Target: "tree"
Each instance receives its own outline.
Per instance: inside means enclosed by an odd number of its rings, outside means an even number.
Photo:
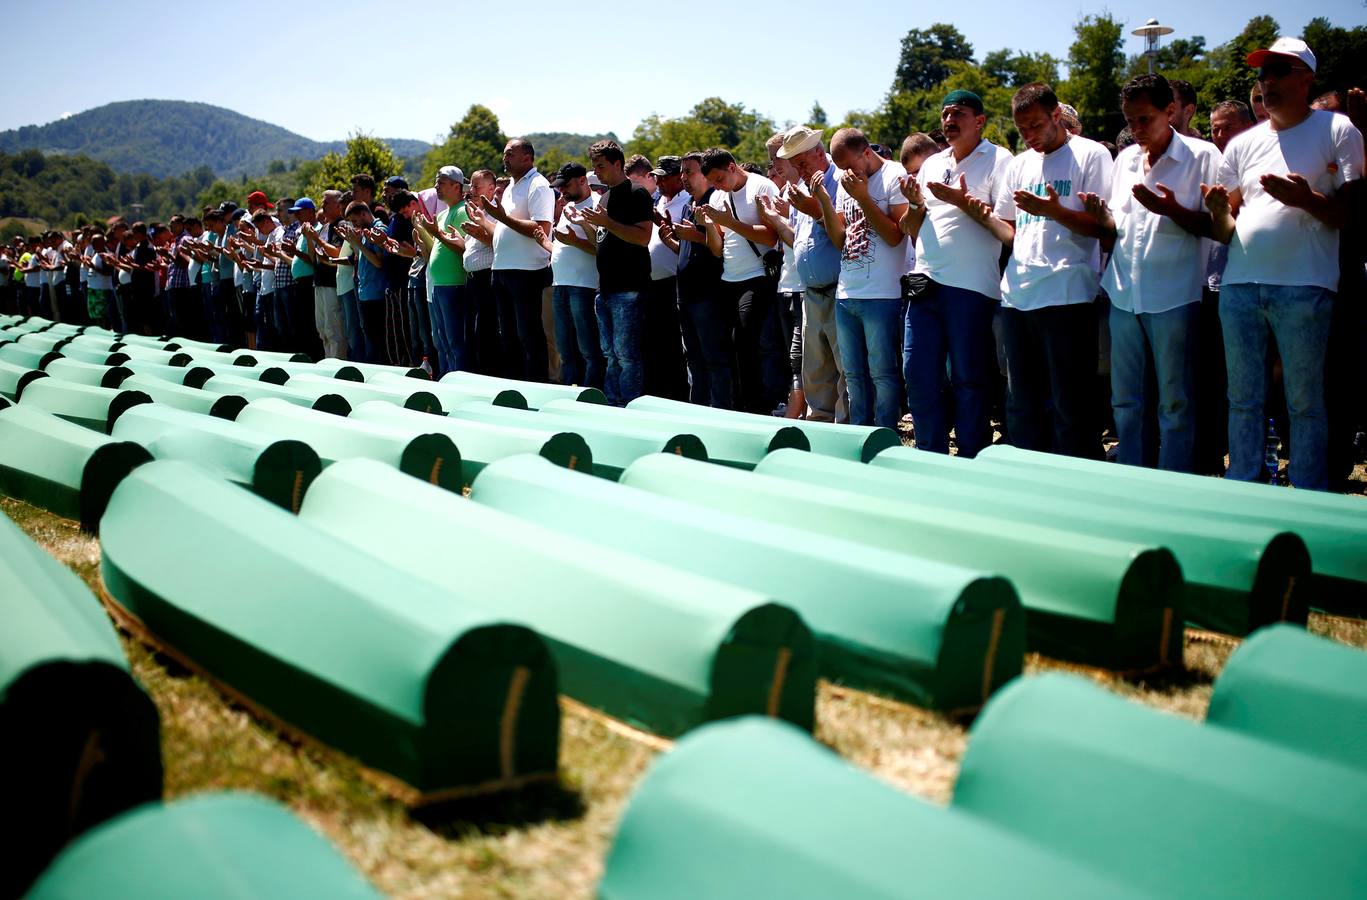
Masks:
[[[349,186],[352,175],[362,173],[370,174],[378,182],[402,171],[401,163],[390,148],[383,141],[358,131],[347,138],[345,154],[327,153],[319,162],[318,167],[303,192],[316,200],[327,190],[346,190]]]
[[[767,162],[766,140],[777,130],[773,120],[740,104],[730,104],[720,98],[710,97],[696,104],[687,116],[675,119],[665,119],[654,113],[640,122],[624,150],[628,154],[639,153],[651,159],[667,154],[676,155],[717,146],[731,150],[739,162]]]
[[[964,35],[953,25],[937,23],[925,30],[911,29],[902,39],[900,55],[892,87],[892,91],[910,91],[930,88],[944,80],[949,74],[948,64],[952,61],[972,63],[973,48]]]
[[[1245,62],[1247,55],[1256,49],[1265,48],[1275,41],[1280,31],[1278,23],[1272,17],[1263,15],[1255,17],[1249,21],[1239,35],[1209,53],[1206,58],[1207,65],[1212,71],[1204,83],[1200,98],[1206,108],[1225,99],[1235,99],[1247,102],[1257,72]]]
[[[1036,82],[1057,86],[1059,78],[1059,61],[1050,54],[1022,52],[1018,54],[1009,49],[1003,49],[986,54],[980,68],[1003,86],[1014,89]]]
[[[1350,30],[1333,25],[1324,17],[1316,17],[1309,22],[1303,31],[1302,38],[1316,55],[1317,62],[1316,91],[1336,90],[1344,91],[1352,87],[1367,87],[1367,27],[1357,26]]]
[[[421,180],[425,183],[434,182],[437,171],[443,166],[452,165],[460,167],[468,177],[476,170],[487,169],[497,173],[502,171],[502,154],[508,139],[501,130],[497,115],[487,107],[480,104],[473,104],[462,119],[452,125],[445,141],[427,153],[423,161]]]
[[[1126,62],[1123,52],[1123,25],[1108,13],[1084,16],[1074,25],[1075,39],[1069,50],[1069,78],[1058,92],[1062,100],[1072,104],[1078,111],[1085,134],[1110,141],[1125,125],[1119,109],[1119,94]]]
[[[818,101],[814,101],[813,106],[809,114],[807,125],[814,129],[825,129],[829,124],[826,112]]]

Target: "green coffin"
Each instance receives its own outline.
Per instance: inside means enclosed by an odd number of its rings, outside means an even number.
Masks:
[[[445,382],[430,382],[423,385],[423,389],[432,393],[441,401],[444,409],[449,409],[457,404],[483,401],[498,406],[526,410],[528,406],[527,400],[519,391],[507,389],[492,391],[481,388],[464,387]],[[414,379],[391,372],[372,373],[367,380],[369,384],[389,386],[397,385],[407,387]]]
[[[230,368],[242,369],[260,367],[260,362],[253,356],[249,354],[237,354],[190,347],[185,347],[181,352],[188,354],[195,363],[212,367],[217,369]]]
[[[190,412],[159,403],[137,406],[123,415],[115,425],[114,437],[141,445],[157,459],[176,459],[194,462],[292,512],[298,512],[305,492],[321,470],[321,462],[312,448],[300,441],[279,438],[224,419]]]
[[[596,404],[607,404],[603,392],[597,388],[540,383],[483,375],[467,371],[447,373],[440,379],[441,383],[465,389],[485,392],[485,399],[491,400],[499,393],[506,390],[516,391],[524,397],[531,408],[538,408],[554,400],[561,399]]]
[[[761,595],[635,557],[603,544],[561,534],[428,486],[371,461],[352,461],[328,467],[309,490],[300,519],[415,576],[437,584],[458,584],[464,595],[533,627],[546,639],[556,657],[561,691],[578,701],[655,733],[673,737],[709,719],[764,712],[812,728],[816,671],[815,648],[811,633],[796,612]]]
[[[865,773],[795,729],[776,723],[751,718],[709,725],[681,739],[673,750],[658,757],[632,796],[611,848],[597,896],[605,900],[761,900],[904,900],[910,898],[1085,900],[1156,897],[1064,853],[1039,847],[960,812],[910,796]]]
[[[119,352],[134,360],[176,366],[184,366],[190,364],[194,358],[188,353],[181,351],[155,348],[135,343],[131,343],[124,346]],[[73,351],[73,356],[75,348],[69,348]]]
[[[202,386],[205,381],[216,374],[215,370],[199,365],[175,366],[136,360],[129,360],[120,366],[137,374],[155,377],[173,384],[194,387]]]
[[[139,345],[153,349],[166,349],[166,341],[157,337],[133,333],[126,333],[117,336],[117,340],[126,345]]]
[[[380,400],[406,408],[439,415],[443,414],[442,405],[433,393],[425,389],[425,384],[415,379],[405,379],[407,386],[402,387],[393,383],[361,383],[320,374],[299,374],[290,377],[287,386],[304,392],[334,393],[344,397],[353,408],[364,402]]]
[[[1367,653],[1287,626],[1273,626],[1256,632],[1230,657],[1216,682],[1207,715],[1207,722],[1367,773]]]
[[[365,458],[382,462],[409,475],[450,491],[460,492],[464,485],[461,454],[450,438],[435,430],[415,434],[412,429],[404,429],[346,418],[296,406],[279,399],[254,400],[238,415],[237,422],[270,434],[302,441],[315,450],[325,466],[342,459]]]
[[[32,370],[41,370],[45,364],[54,359],[61,358],[63,354],[53,351],[45,351],[11,342],[0,345],[0,361],[16,366]]]
[[[1027,648],[1053,657],[1123,671],[1138,671],[1181,664],[1184,587],[1179,566],[1167,549],[1102,537],[1062,532],[1041,526],[1026,529],[1000,519],[898,499],[878,497],[830,486],[841,482],[827,478],[801,482],[767,475],[768,459],[752,474],[658,455],[637,461],[622,475],[623,483],[696,504],[810,532],[812,542],[828,535],[907,554],[909,567],[926,559],[1004,575],[1015,587],[1027,612]],[[825,464],[862,470],[863,465],[788,451],[768,458],[809,457]]]
[[[204,341],[172,336],[167,341],[167,345],[173,345],[178,349],[182,349],[192,354],[198,352],[223,353],[230,353],[234,348],[227,344]]]
[[[1187,583],[1186,619],[1195,626],[1241,636],[1263,625],[1284,619],[1303,625],[1308,615],[1310,556],[1300,538],[1286,530],[1256,524],[1207,522],[1192,518],[1179,511],[1124,501],[1098,502],[1075,489],[1035,483],[1017,471],[1001,472],[970,460],[899,447],[880,454],[865,471],[819,469],[789,458],[777,464],[798,478],[836,477],[843,487],[880,496],[915,498],[917,502],[996,517],[1027,528],[1039,524],[1067,532],[1094,534],[1166,547],[1175,553]]]
[[[71,342],[70,335],[59,334],[49,331],[32,333],[21,335],[16,339],[19,345],[44,352],[49,351],[59,351],[65,345]]]
[[[81,347],[67,344],[60,354],[53,353],[44,358],[43,366],[50,364],[50,360],[60,357],[64,357],[102,366],[113,366],[122,365],[130,361],[130,356],[122,350],[111,352],[94,350],[88,347]]]
[[[1367,617],[1367,505],[1361,498],[1123,466],[1036,453],[998,446],[987,449],[976,461],[1015,473],[1025,470],[1029,478],[1042,484],[1065,486],[1105,502],[1123,502],[1160,507],[1206,523],[1214,530],[1227,524],[1252,524],[1295,532],[1307,544],[1313,565],[1311,605],[1334,613]]]
[[[212,391],[178,385],[153,375],[133,374],[124,381],[123,388],[139,390],[147,394],[156,403],[195,413],[227,419],[235,419],[248,401],[240,395],[216,393]]]
[[[607,425],[583,423],[568,427],[564,422],[529,411],[512,409],[481,402],[459,405],[449,410],[448,416],[452,418],[513,427],[555,431],[568,431],[582,436],[592,449],[594,457],[594,474],[614,480],[620,477],[625,468],[641,457],[661,453],[675,454],[698,460],[708,460],[707,450],[697,436],[686,432],[675,432],[664,437],[654,430],[648,431],[622,423]]]
[[[558,732],[555,668],[544,644],[532,632],[467,601],[468,592],[419,581],[310,527],[283,509],[185,462],[159,461],[144,466],[115,492],[102,526],[103,576],[112,598],[161,644],[264,712],[410,786],[425,801],[517,782],[556,771]]]
[[[392,373],[401,376],[430,381],[430,377],[426,371],[417,367],[409,367],[393,366],[344,360],[333,358],[325,358],[313,364],[320,374],[331,376],[335,376],[338,371],[344,368],[353,368],[360,371],[368,382],[374,375],[384,372]]]
[[[67,841],[88,828],[134,805],[161,797],[162,780],[158,712],[131,676],[112,623],[82,581],[38,546],[7,518],[0,514],[0,592],[6,617],[0,632],[0,764],[6,774],[5,810],[13,826],[6,829],[5,865],[0,868],[0,896],[15,897]],[[5,429],[5,413],[0,412],[0,429]]]
[[[756,527],[753,521],[557,468],[532,455],[498,461],[478,476],[470,497],[477,502],[568,535],[583,535],[629,553],[667,565],[686,560],[690,568],[708,577],[772,597],[799,612],[819,640],[819,674],[831,680],[943,711],[978,707],[992,691],[1021,672],[1025,640],[1024,615],[1014,591],[1004,579],[926,560],[911,568],[905,556],[839,539],[811,540],[811,535],[781,524]]]
[[[0,409],[0,491],[61,516],[77,520],[86,531],[95,532],[109,498],[117,484],[135,467],[152,459],[141,446],[111,438],[27,405],[17,405]]]
[[[378,900],[380,896],[323,837],[277,804],[252,794],[204,794],[165,805],[146,805],[104,825],[68,848],[36,884],[29,900],[187,900],[222,900],[327,898],[331,900]]]
[[[257,370],[259,379],[283,385],[293,376],[303,374],[322,374],[314,364],[306,362],[295,362],[272,360],[263,362],[263,367]],[[346,381],[361,382],[365,380],[360,370],[350,365],[345,365],[329,375],[333,378]]]
[[[1080,678],[1056,674],[1020,679],[996,695],[971,729],[954,795],[953,807],[1038,845],[1067,855],[1134,887],[1163,897],[1223,898],[1360,897],[1367,880],[1367,773],[1320,761],[1258,739],[1201,724],[1118,697]]]
[[[108,388],[119,388],[124,380],[133,374],[131,369],[120,366],[102,366],[66,357],[48,362],[43,371],[60,380]]]
[[[250,401],[269,399],[279,399],[294,405],[343,417],[349,415],[352,406],[339,394],[302,390],[284,385],[276,385],[249,377],[225,374],[212,376],[197,386],[192,379],[187,385],[215,393],[238,395]]]
[[[669,414],[652,413],[568,400],[554,400],[539,407],[538,414],[562,421],[570,428],[579,423],[614,425],[621,423],[649,430],[658,435],[666,436],[684,431],[694,434],[705,444],[711,461],[750,470],[769,453],[782,448],[809,449],[807,438],[797,429],[783,424],[784,420],[771,417],[759,425],[698,418],[684,420]]]
[[[16,401],[24,388],[29,382],[47,376],[44,371],[0,360],[0,396],[12,401]]]
[[[468,485],[486,466],[495,461],[520,454],[535,454],[565,469],[593,471],[593,457],[588,445],[580,435],[568,432],[555,432],[499,426],[442,416],[432,416],[415,410],[402,408],[388,401],[368,401],[357,406],[350,415],[350,419],[401,429],[414,435],[435,432],[447,435],[460,450],[464,484]]]
[[[152,402],[150,397],[142,391],[105,388],[63,381],[50,377],[30,381],[24,388],[20,400],[23,405],[48,412],[92,430],[107,434],[120,414],[136,404]]]
[[[784,418],[777,420],[777,424],[797,428],[807,437],[810,452],[845,459],[867,462],[885,448],[902,446],[897,431],[886,427],[860,426]],[[627,404],[627,409],[671,415],[683,421],[697,419],[741,423],[771,427],[776,423],[773,417],[740,411],[720,409],[692,403],[646,395],[639,397]]]
[[[122,348],[123,343],[114,337],[98,334],[82,334],[71,338],[70,345],[85,347],[98,351],[113,352]]]
[[[311,361],[307,354],[278,351],[265,351],[257,349],[250,349],[241,348],[228,351],[229,355],[234,357],[243,356],[248,356],[254,359],[261,365],[278,365],[303,364],[312,365]]]

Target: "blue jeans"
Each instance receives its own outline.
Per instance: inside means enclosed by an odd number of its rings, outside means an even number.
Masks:
[[[371,361],[366,355],[366,348],[358,302],[357,292],[353,289],[344,294],[340,294],[338,298],[342,312],[348,359],[352,361],[366,362]]]
[[[643,382],[641,359],[642,308],[640,292],[621,292],[597,295],[596,308],[601,349],[606,360],[604,391],[610,404],[623,406],[641,395]]]
[[[689,383],[689,402],[731,410],[734,406],[733,368],[734,350],[732,346],[730,319],[716,290],[706,297],[692,295],[687,289],[681,287],[679,294],[679,316]]]
[[[560,378],[561,384],[604,388],[606,365],[600,342],[595,301],[597,291],[593,288],[567,285],[555,285],[553,289],[552,303],[556,344],[561,359]]]
[[[450,372],[468,370],[465,322],[467,297],[464,285],[434,285],[432,289],[432,299],[430,308],[432,332],[437,354],[438,376]]]
[[[948,363],[948,390],[953,396],[953,425],[959,455],[970,459],[991,441],[990,410],[991,386],[997,361],[992,324],[998,301],[976,292],[931,282],[923,293],[906,305],[903,358],[908,407],[913,419],[917,448],[948,454],[950,425],[945,380]]]
[[[1224,339],[1228,377],[1230,465],[1226,477],[1251,482],[1263,477],[1266,423],[1264,405],[1267,384],[1269,332],[1275,339],[1282,361],[1284,386],[1291,428],[1290,482],[1297,488],[1328,490],[1327,448],[1328,432],[1324,396],[1324,363],[1334,299],[1333,293],[1321,287],[1225,283],[1220,292],[1220,316]]]
[[[1119,439],[1118,460],[1121,464],[1144,466],[1146,450],[1155,441],[1146,411],[1154,406],[1155,398],[1146,394],[1145,386],[1153,376],[1157,386],[1156,406],[1159,444],[1158,467],[1167,471],[1194,472],[1194,400],[1197,339],[1201,306],[1197,301],[1160,313],[1134,313],[1111,307],[1109,314],[1112,405]]]
[[[900,415],[902,385],[898,366],[899,334],[903,324],[902,305],[900,298],[884,299],[838,299],[836,303],[837,338],[847,384],[851,424],[874,425],[896,428]]]

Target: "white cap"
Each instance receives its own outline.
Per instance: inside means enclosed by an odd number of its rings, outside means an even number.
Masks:
[[[1304,41],[1296,38],[1280,37],[1268,48],[1256,50],[1246,57],[1247,64],[1253,67],[1261,67],[1268,55],[1277,55],[1293,57],[1304,63],[1314,73],[1317,69],[1317,62],[1313,53]]]
[[[466,182],[465,177],[461,169],[452,165],[448,165],[440,168],[437,173],[436,178],[445,178],[463,186]]]

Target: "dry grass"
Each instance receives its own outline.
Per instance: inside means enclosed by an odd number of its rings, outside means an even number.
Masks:
[[[592,898],[610,842],[629,795],[656,752],[593,715],[566,708],[562,722],[561,764],[566,792],[544,792],[464,810],[464,819],[429,829],[365,778],[352,760],[314,746],[295,744],[224,699],[216,690],[125,635],[124,645],[134,671],[161,711],[167,797],[212,790],[245,789],[272,796],[322,831],[385,893],[398,897]],[[823,684],[818,699],[818,739],[893,785],[939,803],[948,801],[966,741],[966,726],[919,709],[849,689]],[[1236,644],[1188,631],[1185,653],[1187,674],[1152,683],[1124,681],[1094,670],[1083,670],[1032,656],[1027,661],[1026,674],[1058,669],[1077,671],[1118,694],[1171,713],[1200,720],[1205,714],[1213,681]],[[68,521],[6,498],[0,508],[54,555],[93,586],[98,580],[98,543]],[[1367,623],[1315,616],[1310,629],[1356,646],[1367,647]]]

